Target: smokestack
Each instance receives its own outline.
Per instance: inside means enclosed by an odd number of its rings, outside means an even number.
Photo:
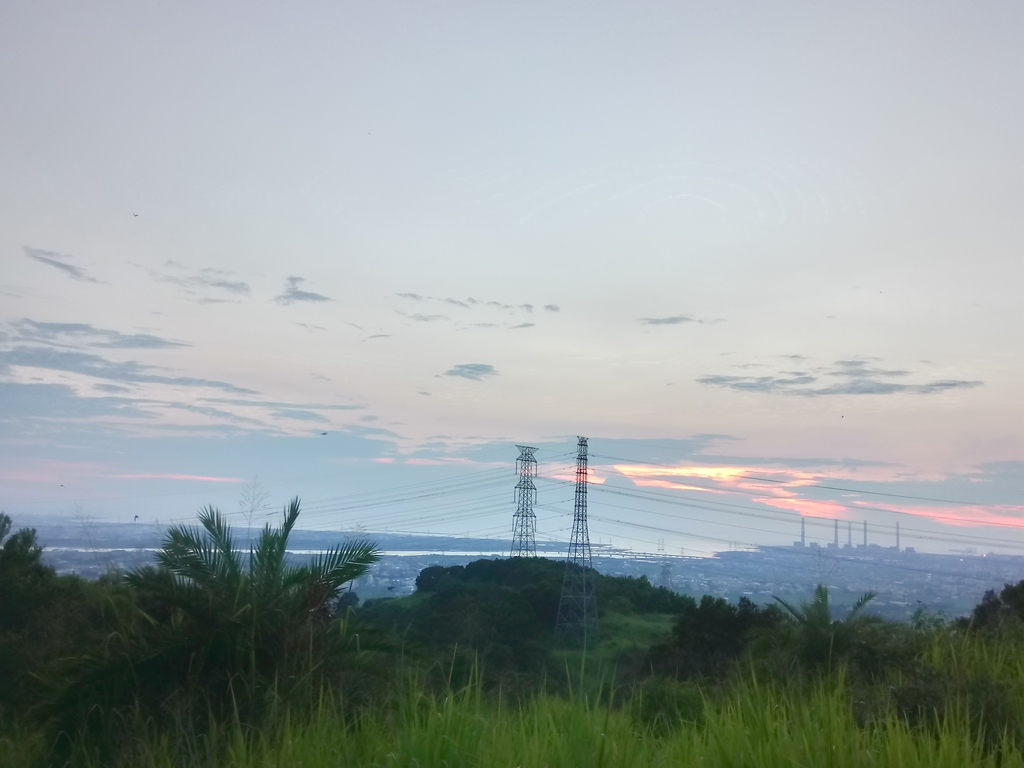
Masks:
[[[863,545],[865,548],[868,546],[867,531],[867,522],[865,519],[863,522]]]
[[[897,552],[900,551],[900,532],[899,521],[896,524],[896,548]]]
[[[839,522],[837,518],[834,522],[834,546],[837,550],[839,547]]]
[[[852,521],[848,521],[848,540],[847,547],[852,549]]]
[[[802,547],[806,545],[805,536],[805,518],[801,516],[801,545]]]

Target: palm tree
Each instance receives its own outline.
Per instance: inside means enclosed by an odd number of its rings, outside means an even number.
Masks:
[[[155,565],[133,570],[124,577],[136,599],[136,609],[123,616],[121,625],[94,654],[78,659],[68,670],[50,710],[58,721],[92,721],[93,715],[135,705],[149,709],[181,696],[246,716],[245,708],[259,707],[260,694],[271,688],[285,694],[301,683],[324,684],[341,672],[351,646],[343,618],[332,616],[340,586],[364,574],[379,558],[378,548],[366,541],[347,542],[315,557],[307,565],[288,565],[286,555],[288,539],[300,513],[300,503],[297,497],[285,508],[283,521],[276,529],[267,524],[246,558],[236,548],[231,529],[217,509],[206,507],[199,513],[199,525],[169,528]]]
[[[855,603],[845,620],[832,619],[828,588],[819,583],[810,602],[802,602],[798,608],[780,597],[773,597],[786,611],[789,617],[797,625],[797,657],[805,663],[812,665],[826,665],[831,668],[832,657],[845,654],[859,631],[867,621],[872,621],[873,617],[862,616],[862,611],[876,596],[875,592],[867,592]]]

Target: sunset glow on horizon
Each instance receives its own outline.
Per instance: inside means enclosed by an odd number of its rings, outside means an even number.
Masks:
[[[614,469],[638,486],[714,494],[732,494],[744,496],[751,502],[798,513],[802,516],[844,521],[860,521],[869,510],[919,517],[953,526],[983,526],[1024,528],[1024,506],[1006,505],[986,506],[958,504],[957,508],[896,504],[852,498],[845,503],[800,497],[800,489],[814,488],[837,480],[831,477],[803,471],[753,466],[720,466],[688,465],[659,467],[647,465],[615,464]],[[716,482],[715,486],[691,485],[667,478],[699,478]],[[758,478],[768,476],[778,481],[778,485],[766,485]],[[847,497],[860,495],[854,490],[846,492]]]

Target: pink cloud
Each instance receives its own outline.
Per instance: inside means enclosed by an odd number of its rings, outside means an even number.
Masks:
[[[889,505],[881,506],[863,501],[853,501],[855,505],[926,518],[954,526],[986,526],[1020,528],[1024,529],[1024,507],[1012,505],[994,505],[990,507],[974,506],[965,506],[956,508],[900,505],[899,506]]]
[[[816,517],[832,519],[851,519],[850,510],[842,506],[828,502],[795,498],[754,498],[750,500],[776,508],[795,511],[806,517]]]
[[[1024,528],[1024,506],[1001,505],[985,506],[979,505],[954,507],[918,505],[894,505],[875,501],[853,500],[843,504],[833,501],[801,498],[800,488],[836,481],[831,477],[804,471],[757,467],[731,466],[686,466],[666,467],[624,464],[614,466],[615,470],[628,477],[638,486],[718,494],[725,493],[747,495],[750,501],[779,509],[789,510],[808,517],[852,520],[858,506],[869,510],[911,515],[954,526],[990,526]],[[690,485],[687,479],[707,481],[702,485]]]
[[[634,484],[640,487],[649,487],[662,488],[674,490],[700,491],[701,492],[721,494],[727,493],[727,491],[711,488],[695,486],[659,479],[644,479],[632,477]]]
[[[409,458],[403,462],[408,465],[421,466],[446,466],[450,465],[469,466],[500,467],[511,466],[511,464],[504,462],[480,462],[469,459],[457,457],[432,459],[426,458]]]
[[[545,470],[544,477],[565,482],[576,483],[576,472],[575,465],[561,465],[552,470]],[[600,475],[594,467],[588,467],[588,483],[598,485],[606,483],[606,478]]]

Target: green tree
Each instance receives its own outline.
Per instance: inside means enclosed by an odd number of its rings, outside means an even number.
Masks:
[[[35,530],[26,528],[12,534],[13,525],[10,516],[0,512],[0,593],[0,633],[17,630],[24,626],[32,614],[44,600],[55,578],[54,570],[42,562],[42,547],[37,543]]]
[[[144,611],[162,628],[161,654],[188,660],[189,668],[205,678],[208,674],[246,674],[274,681],[316,668],[317,660],[308,655],[332,619],[332,605],[341,586],[362,575],[380,556],[374,545],[364,541],[348,543],[316,556],[308,565],[289,566],[286,561],[287,541],[301,511],[298,497],[286,509],[282,525],[275,529],[267,523],[246,561],[235,547],[231,530],[218,511],[208,507],[199,514],[201,528],[181,526],[170,529],[157,559],[158,565],[133,571],[126,576],[127,583],[136,591]]]
[[[690,596],[681,597],[682,607],[678,612],[671,635],[662,642],[652,646],[650,654],[652,668],[659,673],[678,678],[702,677],[713,678],[726,674],[746,651],[755,635],[771,630],[785,621],[779,608],[773,605],[761,608],[744,596],[735,605],[722,598],[704,594],[699,604]]]
[[[43,546],[37,541],[35,529],[25,528],[13,533],[12,520],[0,512],[0,725],[8,721],[20,721],[42,695],[38,676],[52,661],[76,654],[102,636],[110,613],[107,606],[124,596],[125,589],[116,585],[107,577],[91,582],[74,575],[58,576],[53,568],[43,563]]]
[[[994,590],[986,591],[981,602],[975,607],[970,618],[961,618],[956,622],[961,628],[976,630],[995,630],[1008,622],[1012,623],[1024,621],[1024,580],[1016,584],[1005,583],[1003,589],[998,593]]]

